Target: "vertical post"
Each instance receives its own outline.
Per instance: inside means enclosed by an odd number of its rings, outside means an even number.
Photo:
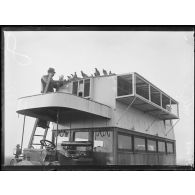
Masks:
[[[56,135],[56,157],[57,155],[57,146],[58,142],[57,144],[58,134],[58,130],[59,116],[59,109],[57,112],[57,122]]]
[[[135,151],[134,142],[134,135],[131,135],[132,147],[132,151],[134,152]]]
[[[34,136],[37,126],[37,124],[39,120],[38,117],[35,121],[32,133],[31,134],[31,135],[28,146],[29,149],[32,147]]]
[[[69,141],[71,142],[75,141],[75,130],[74,132],[71,128],[71,120],[70,123],[70,130]]]
[[[88,134],[89,132],[88,137],[88,141],[92,142],[92,149],[94,145],[94,132],[89,130]]]
[[[173,145],[173,151],[175,155],[176,153],[176,142],[174,140]]]
[[[55,143],[55,132],[56,131],[52,130],[52,143]]]
[[[69,141],[71,142],[75,141],[75,132],[72,132],[72,130],[70,130],[70,137]]]
[[[158,154],[158,140],[156,140],[156,151]]]
[[[80,81],[78,79],[77,84],[77,96],[79,96],[79,93],[78,93],[80,85],[79,86]]]
[[[169,108],[170,108],[169,112],[171,112],[171,97],[170,99],[170,103]]]
[[[160,165],[159,154],[158,141],[157,139],[156,141],[156,151],[157,161],[157,165]]]
[[[84,79],[83,82],[83,96],[84,98],[85,86],[85,80],[87,79]]]
[[[136,76],[134,72],[132,75],[133,81],[132,79],[133,83],[132,81],[133,85],[133,94],[135,97],[136,93]]]
[[[177,115],[179,118],[179,106],[177,102]]]
[[[69,133],[69,141],[72,141],[72,137],[71,124],[71,120],[70,123],[69,130],[70,128]]]
[[[146,137],[145,140],[145,152],[148,152],[148,141]]]
[[[165,140],[165,152],[167,155],[167,142]]]
[[[90,89],[89,94],[90,98],[92,101],[94,97],[93,90],[93,78],[90,78],[90,87],[89,91]]]
[[[162,92],[160,92],[160,105],[162,109]]]
[[[113,127],[113,132],[112,130],[113,134],[112,132],[113,135],[112,139],[113,139],[112,143],[113,147],[113,163],[114,165],[118,165],[118,139],[117,141],[118,137],[117,138],[118,134],[118,128]]]
[[[22,137],[21,144],[21,151],[22,153],[23,141],[24,134],[25,122],[26,116],[24,116],[23,127]]]
[[[151,101],[151,85],[149,83],[149,101]]]
[[[115,96],[118,97],[118,76],[116,76],[116,85]]]

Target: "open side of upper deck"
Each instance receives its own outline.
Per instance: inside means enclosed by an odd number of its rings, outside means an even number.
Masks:
[[[177,119],[179,118],[179,113],[178,102],[165,93],[140,75],[136,73],[128,73],[130,74],[118,75],[117,76],[117,95],[116,100],[126,104],[130,104],[134,107],[144,112],[152,115],[164,120]]]

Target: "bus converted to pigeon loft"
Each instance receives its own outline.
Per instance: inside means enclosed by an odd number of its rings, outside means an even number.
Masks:
[[[32,134],[29,141],[28,148],[24,148],[22,155],[23,160],[18,163],[46,165],[81,165],[85,164],[92,165],[175,165],[176,161],[176,143],[174,133],[174,120],[179,119],[179,113],[178,102],[153,84],[137,73],[112,74],[89,76],[73,79],[66,82],[54,92],[23,97],[18,99],[18,104],[17,113],[27,116],[36,118],[38,120],[44,120],[48,122],[48,128],[44,129],[44,133],[41,133],[42,128],[33,128]]]

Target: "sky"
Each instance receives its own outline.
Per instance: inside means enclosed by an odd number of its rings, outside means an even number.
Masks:
[[[166,93],[179,102],[180,119],[174,129],[176,141],[177,162],[180,164],[192,163],[194,151],[194,67],[193,32],[164,32],[141,31],[137,32],[129,31],[47,31],[16,31],[9,31],[4,32],[5,44],[4,74],[5,100],[5,156],[12,155],[14,147],[21,142],[23,120],[23,116],[16,113],[17,107],[17,99],[21,97],[40,93],[41,88],[40,79],[42,75],[46,74],[49,67],[55,67],[56,73],[53,79],[58,79],[61,74],[65,75],[65,77],[76,72],[79,77],[81,69],[89,75],[93,73],[95,67],[102,72],[102,69],[110,70],[117,74],[132,72],[137,72]],[[24,147],[27,146],[33,126],[34,119],[27,117],[26,121],[24,139]]]

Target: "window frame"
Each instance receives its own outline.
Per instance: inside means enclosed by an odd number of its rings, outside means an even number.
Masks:
[[[134,143],[133,147],[135,152],[145,152],[146,154],[147,150],[147,138],[146,137],[134,135],[133,138],[133,145]],[[144,140],[145,144],[145,150],[142,150],[136,149],[135,144],[135,139],[138,138],[139,138]]]
[[[162,153],[164,154],[168,153],[166,151],[166,141],[162,140],[157,140],[158,149],[158,153]],[[159,151],[159,144],[158,146],[159,142],[163,142],[165,147],[165,150],[163,151]]]
[[[174,143],[174,142],[166,141],[166,153],[169,154],[175,154],[174,146],[175,148]],[[172,144],[172,147],[173,151],[172,152],[168,152],[168,144]]]
[[[147,138],[147,142],[146,140],[147,144],[146,142],[147,146],[147,152],[157,153],[156,152],[158,151],[158,148],[157,144],[158,140],[156,139],[151,138]],[[156,150],[154,151],[148,149],[148,143],[149,139],[151,141],[155,141]]]
[[[134,149],[133,142],[134,144],[133,139],[133,135],[131,134],[119,132],[117,134],[117,150],[120,151],[126,151],[133,152]],[[125,148],[119,148],[118,144],[119,143],[118,136],[118,135],[127,136],[131,138],[131,149],[125,149],[127,148],[123,149]]]
[[[78,96],[79,97],[86,98],[87,99],[91,97],[91,78],[86,78],[84,79],[79,80],[75,81],[72,81],[72,94]],[[89,80],[89,95],[87,96],[85,96],[84,92],[85,94],[85,84],[86,80]],[[79,85],[80,83],[84,85],[83,86],[82,96],[79,96],[79,92],[80,93],[78,89],[79,89]],[[74,90],[74,83],[77,83],[76,94],[74,92],[73,94]]]
[[[117,97],[126,96],[134,95],[133,94],[133,74],[128,74],[130,75],[121,75],[117,76]],[[125,86],[128,86],[128,94],[123,94],[119,95],[120,90],[124,91],[122,92],[126,91],[127,93],[126,89],[124,89],[119,86],[121,83],[121,79],[122,81],[122,82],[126,82],[129,83]],[[131,82],[126,81],[124,77],[123,79],[124,76],[130,76],[131,78]]]
[[[84,79],[83,84],[84,82],[83,96],[83,98],[89,98],[90,96],[91,84],[91,80],[89,77],[88,79]],[[86,96],[85,97],[86,88],[85,90],[86,86],[87,80],[89,80],[88,84],[89,82],[89,90],[88,94],[90,95]]]
[[[72,94],[77,96],[78,92],[78,81],[73,81],[72,84]],[[76,87],[75,88],[75,86],[76,86]],[[75,90],[75,91],[74,92],[74,90]]]

